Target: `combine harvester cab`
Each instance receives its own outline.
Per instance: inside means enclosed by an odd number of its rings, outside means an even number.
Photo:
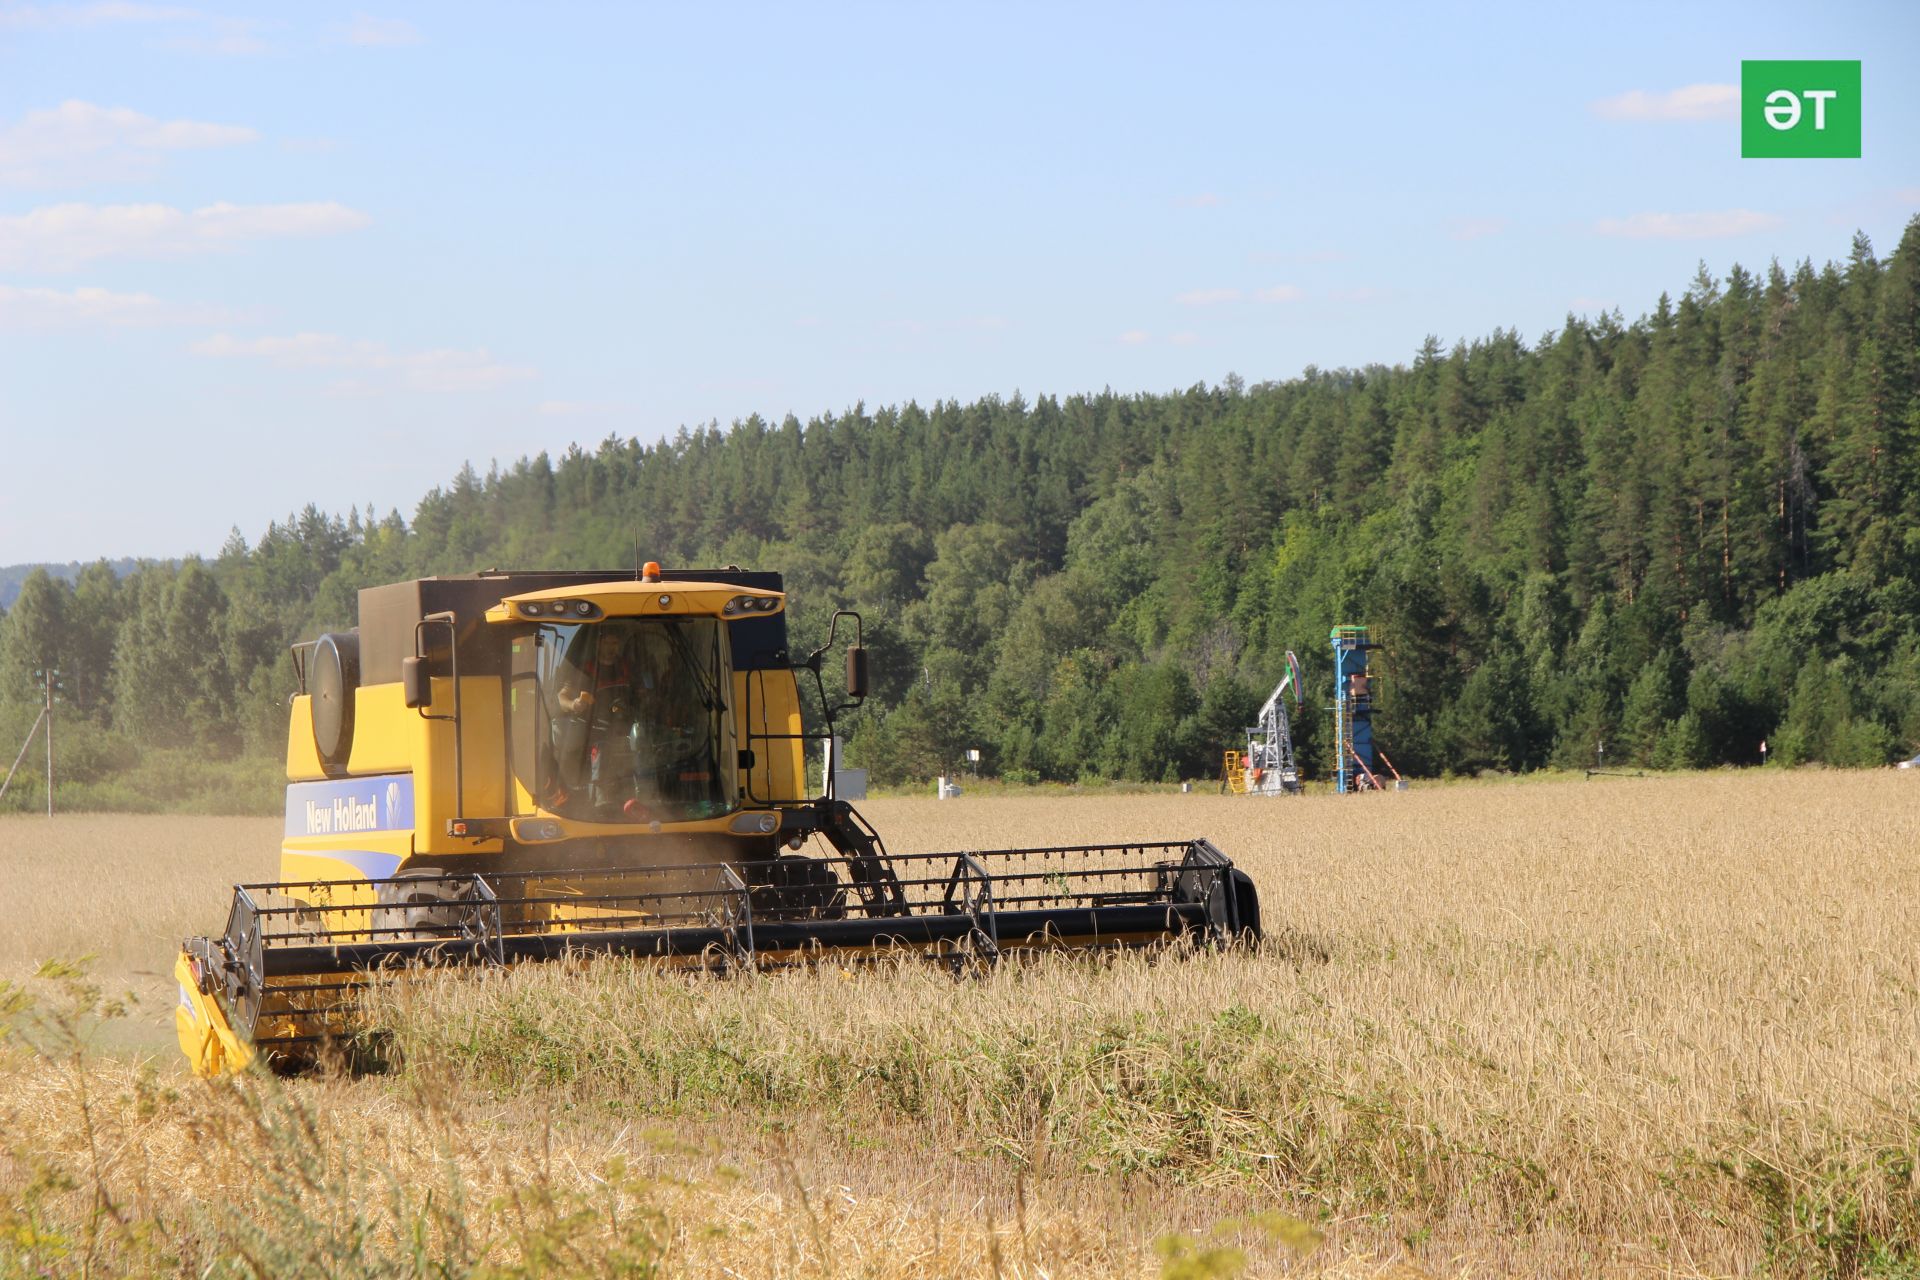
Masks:
[[[1183,937],[1216,944],[1259,935],[1257,895],[1249,878],[1207,840],[890,855],[877,832],[823,780],[823,794],[807,790],[806,743],[831,738],[834,717],[865,697],[866,663],[857,614],[836,613],[826,644],[797,662],[789,656],[781,577],[757,571],[663,572],[650,563],[641,574],[537,572],[417,580],[362,591],[359,629],[295,647],[300,689],[292,701],[280,882],[237,886],[222,935],[187,940],[177,962],[179,1043],[199,1075],[241,1070],[256,1058],[286,1072],[355,1046],[357,995],[374,973],[427,966],[499,966],[585,954],[620,954],[710,970],[906,952],[979,965],[1021,949],[1143,946]],[[844,621],[855,636],[846,651],[847,702],[833,705],[820,672]],[[802,714],[802,684],[811,684],[819,722],[809,731]],[[832,852],[801,854],[816,835]]]

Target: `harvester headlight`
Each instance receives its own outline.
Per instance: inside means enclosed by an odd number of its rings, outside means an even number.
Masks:
[[[770,834],[777,830],[780,824],[780,819],[777,813],[765,811],[751,811],[738,814],[729,822],[729,831],[736,834]]]
[[[518,606],[521,616],[540,617],[595,619],[602,615],[600,608],[590,600],[561,599],[542,601],[537,600],[520,602]]]
[[[668,594],[661,594],[658,598],[657,603],[662,609],[670,607],[672,600],[672,596]]]
[[[543,843],[557,841],[566,838],[566,830],[563,824],[551,818],[515,818],[510,825],[514,840],[524,844]]]

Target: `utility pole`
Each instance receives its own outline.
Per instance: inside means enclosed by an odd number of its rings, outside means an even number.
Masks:
[[[47,815],[50,819],[54,816],[53,793],[54,778],[53,749],[54,726],[53,719],[53,703],[54,671],[49,665],[44,672],[45,686],[44,714],[46,718],[46,789]]]
[[[53,816],[52,788],[54,779],[53,758],[53,731],[52,716],[55,673],[50,667],[42,671],[44,692],[43,705],[27,734],[13,763],[0,783],[0,798],[3,798],[31,746],[32,739],[44,723],[47,731],[46,754],[47,812],[49,818]]]

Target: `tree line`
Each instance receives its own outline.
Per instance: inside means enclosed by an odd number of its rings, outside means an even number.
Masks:
[[[407,577],[505,567],[632,569],[632,561],[779,568],[788,575],[796,647],[809,646],[837,605],[864,612],[875,694],[854,720],[849,759],[888,783],[952,772],[977,747],[989,772],[1019,780],[1211,778],[1294,650],[1306,664],[1309,705],[1294,727],[1304,766],[1324,773],[1327,629],[1367,623],[1380,643],[1376,733],[1403,771],[1422,774],[1590,765],[1604,743],[1609,762],[1685,768],[1760,760],[1882,764],[1920,739],[1920,217],[1884,261],[1857,235],[1845,262],[1699,274],[1638,319],[1575,317],[1530,344],[1508,329],[1447,348],[1430,337],[1409,363],[1323,371],[1249,386],[1237,377],[1168,394],[988,397],[700,427],[653,444],[622,437],[459,474],[424,497],[412,515],[304,510],[249,543],[237,530],[215,558],[28,577],[0,626],[0,723],[17,742],[40,699],[33,673],[57,667],[75,781],[106,777],[157,750],[217,761],[279,758],[292,641],[353,624],[358,587]]]

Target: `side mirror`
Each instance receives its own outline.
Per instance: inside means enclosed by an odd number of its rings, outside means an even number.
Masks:
[[[405,705],[409,708],[425,708],[431,706],[431,691],[430,678],[424,659],[418,656],[409,656],[401,660],[401,680]]]
[[[846,684],[848,696],[855,700],[864,699],[868,691],[868,671],[867,652],[862,646],[853,645],[846,652]]]

